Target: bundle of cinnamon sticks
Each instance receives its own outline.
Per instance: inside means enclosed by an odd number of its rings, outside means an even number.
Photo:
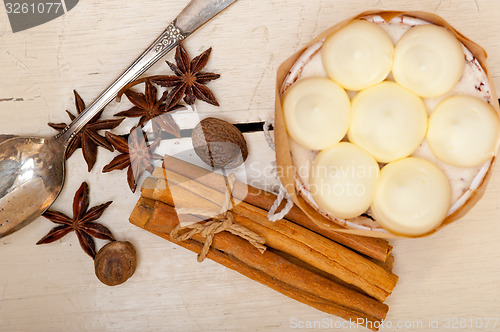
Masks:
[[[391,247],[386,240],[370,238],[322,229],[317,226],[296,206],[281,220],[274,222],[268,220],[267,215],[277,195],[236,181],[232,190],[233,204],[231,211],[235,222],[264,238],[267,249],[263,254],[247,241],[228,232],[222,232],[215,235],[207,257],[217,262],[290,297],[327,313],[359,322],[373,330],[385,317],[389,308],[383,302],[392,292],[399,278],[392,273]],[[223,176],[167,155],[161,168],[154,169],[153,176],[145,180],[141,192],[141,196],[130,217],[130,222],[194,252],[200,253],[205,240],[199,233],[182,242],[172,240],[169,233],[181,223],[203,222],[206,218],[195,213],[178,215],[175,209],[186,208],[213,211],[214,216],[218,214],[227,189],[227,179]]]

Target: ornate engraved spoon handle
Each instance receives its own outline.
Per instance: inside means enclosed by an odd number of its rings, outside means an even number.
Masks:
[[[120,77],[107,88],[71,123],[53,138],[63,140],[66,147],[72,139],[85,125],[89,121],[101,110],[116,97],[117,93],[127,84],[137,78],[177,45],[179,41],[181,41],[236,0],[192,0],[158,38],[132,64]]]

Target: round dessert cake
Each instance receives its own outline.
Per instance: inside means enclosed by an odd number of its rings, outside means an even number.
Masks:
[[[363,14],[316,39],[297,56],[279,86],[280,106],[288,140],[289,154],[294,171],[293,180],[295,188],[292,197],[298,197],[329,221],[356,230],[412,236],[427,234],[458,215],[468,205],[472,205],[472,198],[483,185],[491,167],[499,145],[499,129],[498,102],[484,63],[476,55],[480,47],[472,43],[449,27],[441,26],[432,14],[379,12]]]

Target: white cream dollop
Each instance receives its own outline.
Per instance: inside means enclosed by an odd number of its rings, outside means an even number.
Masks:
[[[461,43],[456,39],[454,35],[443,27],[427,24],[411,28],[405,33],[396,45],[394,55],[393,75],[396,82],[409,89],[418,95],[424,97],[435,97],[444,94],[452,89],[458,82],[464,71],[465,61],[464,52]]]
[[[304,147],[314,150],[320,150],[331,146],[337,143],[344,137],[347,132],[349,124],[349,115],[351,106],[349,98],[344,89],[334,82],[327,78],[314,77],[299,81],[289,88],[284,97],[282,106],[284,111],[285,121],[288,133],[292,139]]]
[[[425,137],[427,129],[427,112],[422,100],[410,91],[393,82],[385,81],[358,93],[352,100],[351,120],[348,135],[349,141],[365,149],[374,156],[377,161],[385,163],[406,157],[413,153]]]
[[[499,118],[493,107],[480,99],[470,96],[454,96],[445,100],[438,105],[431,115],[429,122],[429,127],[427,135],[427,140],[432,151],[440,160],[452,165],[462,167],[471,167],[479,165],[495,155],[499,133]]]
[[[322,59],[323,65],[328,76],[335,81],[348,90],[361,90],[380,82],[384,80],[392,69],[394,46],[390,38],[385,31],[376,24],[362,20],[355,20],[330,36],[325,41],[322,48]]]
[[[313,162],[310,175],[310,191],[316,203],[323,209],[335,216],[341,218],[351,218],[359,216],[367,210],[373,200],[380,171],[377,162],[369,153],[353,144],[345,142],[340,142],[331,148],[320,152],[316,157]]]
[[[376,221],[380,223],[383,227],[395,233],[413,236],[424,234],[439,226],[446,216],[451,204],[451,189],[447,177],[437,166],[427,160],[410,157],[388,164],[382,168],[374,200],[371,206],[371,211]]]

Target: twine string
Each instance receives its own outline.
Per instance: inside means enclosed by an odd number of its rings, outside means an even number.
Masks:
[[[205,222],[203,221],[185,226],[178,225],[171,231],[170,236],[173,240],[180,241],[185,241],[193,237],[194,235],[199,234],[205,239],[203,247],[197,258],[198,262],[202,262],[206,257],[212,244],[214,236],[219,232],[227,231],[246,240],[255,247],[262,253],[266,250],[265,239],[254,232],[241,225],[235,223],[234,215],[229,211],[232,206],[232,193],[236,179],[235,174],[229,174],[227,188],[222,206],[218,215]],[[213,212],[204,210],[184,208],[176,209],[178,214],[190,214],[202,216],[212,216]]]
[[[280,181],[279,176],[277,169],[276,163],[277,162],[273,161],[273,170],[272,170],[274,177],[278,180],[280,185],[278,190],[277,199],[275,200],[268,213],[268,219],[274,222],[283,219],[288,212],[290,211],[294,204],[292,199]],[[270,119],[265,121],[263,128],[265,138],[270,148],[275,151],[275,143],[270,133],[270,125],[274,126],[274,120]],[[286,204],[280,212],[277,212],[277,210],[282,203],[285,198],[286,200]]]

